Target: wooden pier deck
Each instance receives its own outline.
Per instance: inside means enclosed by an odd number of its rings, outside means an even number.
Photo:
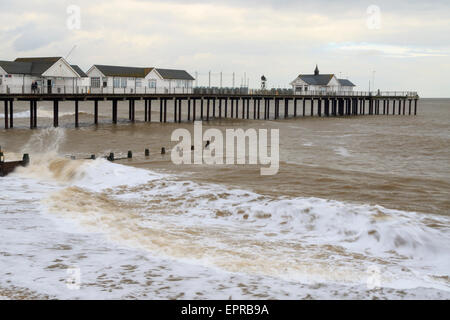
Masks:
[[[174,101],[173,122],[204,120],[208,121],[212,119],[223,118],[239,118],[251,120],[275,120],[280,119],[280,108],[284,107],[283,118],[306,116],[306,102],[309,102],[310,111],[309,116],[329,117],[367,115],[406,115],[417,115],[419,95],[413,92],[400,93],[396,92],[379,92],[375,94],[358,92],[341,94],[337,93],[323,93],[299,95],[257,94],[1,94],[0,99],[4,105],[4,129],[14,128],[14,101],[28,101],[30,106],[30,128],[37,128],[38,101],[53,101],[53,127],[59,127],[59,101],[74,101],[74,126],[79,127],[79,101],[92,101],[94,112],[93,124],[98,124],[98,101],[111,101],[111,111],[112,123],[116,124],[118,120],[118,101],[128,101],[129,121],[135,122],[135,101],[144,101],[144,122],[151,122],[152,108],[159,108],[159,122],[167,122],[167,101]],[[182,119],[182,101],[187,101],[183,109],[187,119]]]

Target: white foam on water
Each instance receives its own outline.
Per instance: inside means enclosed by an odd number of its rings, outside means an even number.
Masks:
[[[335,148],[334,149],[335,153],[343,157],[347,157],[351,156],[349,152],[346,148],[342,147],[337,147]]]
[[[30,116],[30,112],[28,111],[22,111],[24,112],[20,112],[14,113],[13,117],[16,118],[29,118]],[[4,115],[2,112],[0,115],[0,119],[4,119]]]
[[[300,298],[309,295],[318,298],[365,298],[371,290],[366,286],[371,268],[376,268],[382,289],[376,293],[381,297],[450,297],[450,234],[448,217],[387,209],[379,206],[360,205],[315,198],[292,198],[263,196],[255,193],[214,184],[200,184],[175,176],[98,160],[68,160],[57,156],[58,146],[64,138],[64,130],[51,130],[32,138],[26,148],[47,146],[44,154],[31,154],[31,165],[1,180],[0,212],[0,289],[11,281],[16,286],[62,298],[146,298],[206,298]],[[80,268],[84,283],[80,291],[68,290],[65,284],[66,272],[69,267]]]
[[[39,118],[53,118],[53,110],[48,110],[38,109],[37,116]],[[13,117],[18,119],[23,118],[29,118],[30,116],[30,112],[28,111],[20,111],[22,112],[18,112],[14,113]],[[71,111],[66,112],[60,111],[59,113],[59,117],[72,116],[76,113],[74,112],[69,112]],[[83,112],[79,112],[79,114],[90,114],[92,113],[81,111]],[[4,115],[2,112],[0,115],[0,119],[4,119]]]

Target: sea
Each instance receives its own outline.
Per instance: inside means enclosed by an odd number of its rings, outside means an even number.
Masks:
[[[305,116],[293,117],[284,118],[282,107],[280,120],[251,120],[215,118],[201,123],[204,129],[256,129],[279,130],[279,169],[276,175],[261,175],[260,164],[175,164],[170,157],[177,143],[170,139],[173,131],[182,127],[192,133],[195,125],[187,119],[187,105],[183,104],[183,123],[173,123],[173,104],[168,102],[168,123],[159,123],[159,106],[153,105],[151,122],[145,122],[143,101],[136,101],[136,123],[128,120],[128,103],[119,102],[119,123],[111,124],[111,101],[99,102],[99,124],[95,126],[93,101],[80,102],[80,128],[74,128],[74,102],[60,102],[60,127],[52,128],[53,104],[48,101],[38,102],[38,129],[29,129],[29,102],[14,102],[14,129],[3,130],[4,114],[0,115],[0,144],[7,161],[20,160],[25,152],[30,155],[30,165],[0,179],[0,299],[420,299],[450,299],[450,99],[419,99],[418,115],[391,115],[377,115],[367,115],[334,117],[311,117],[308,104]],[[118,159],[112,163],[104,158],[112,151]],[[128,150],[133,152],[133,159],[127,159]],[[144,156],[144,149],[149,149],[151,156]],[[254,108],[250,103],[250,118]]]

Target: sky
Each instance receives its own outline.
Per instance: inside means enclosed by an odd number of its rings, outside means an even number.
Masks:
[[[285,87],[300,74],[311,74],[317,63],[321,73],[332,73],[341,78],[347,78],[357,85],[356,90],[367,91],[369,87],[386,91],[416,91],[423,97],[450,97],[450,0],[407,1],[345,0],[338,1],[250,0],[168,0],[162,1],[140,0],[83,0],[79,1],[25,0],[0,0],[0,60],[13,60],[17,57],[48,56],[68,57],[69,63],[78,64],[85,72],[94,64],[103,64],[184,69],[198,78],[198,85],[207,86],[211,71],[211,85],[220,86],[220,72],[223,86],[231,86],[234,72],[236,87],[248,81],[252,88],[260,87],[260,77],[265,74],[269,87]]]

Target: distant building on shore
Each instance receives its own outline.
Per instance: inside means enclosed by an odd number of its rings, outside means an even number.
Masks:
[[[317,64],[315,69],[314,74],[300,74],[295,80],[290,83],[292,86],[294,94],[303,94],[325,92],[351,92],[355,86],[352,82],[346,79],[339,79],[333,74],[320,74]]]
[[[70,65],[63,57],[35,57],[33,58],[18,58],[13,61],[0,61],[0,93],[82,93],[87,92],[89,84],[89,80],[86,74],[76,65]]]
[[[91,93],[193,93],[193,83],[195,79],[187,72],[183,70],[153,68],[100,65],[94,65],[86,72],[90,79]]]

